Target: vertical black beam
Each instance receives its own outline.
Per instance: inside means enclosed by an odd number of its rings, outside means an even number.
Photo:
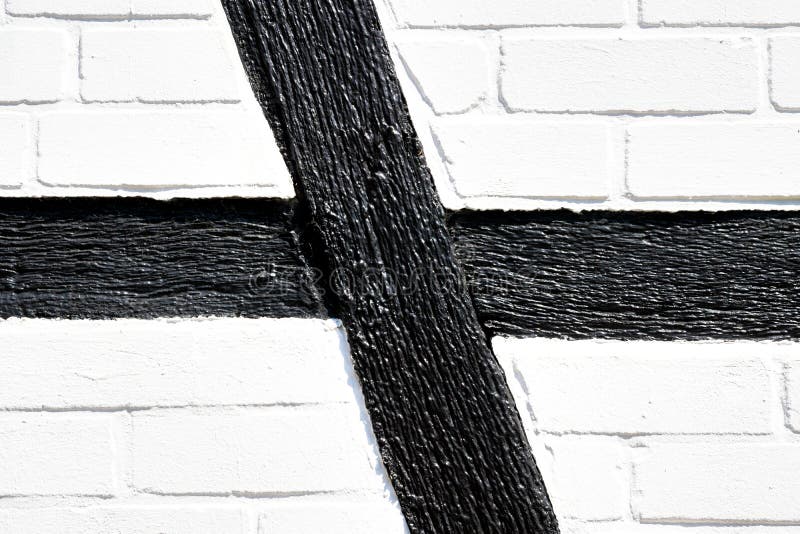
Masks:
[[[386,467],[412,533],[556,533],[557,523],[503,373],[489,347],[474,310],[444,224],[444,214],[407,111],[372,0],[223,0],[241,55],[255,91],[276,134],[294,179],[313,252],[313,261],[334,281],[328,288],[328,305],[346,327],[353,358]]]

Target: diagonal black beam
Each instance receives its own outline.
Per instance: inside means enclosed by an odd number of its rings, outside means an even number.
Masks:
[[[332,313],[343,321],[381,453],[412,533],[556,533],[558,525],[503,374],[475,314],[445,226],[444,215],[399,87],[372,0],[223,0],[245,67],[286,158],[305,216],[314,262],[329,276],[328,301]]]

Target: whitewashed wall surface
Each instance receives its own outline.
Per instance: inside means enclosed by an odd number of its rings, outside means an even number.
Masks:
[[[394,0],[378,4],[412,114],[443,201],[450,209],[799,209],[800,203],[800,1],[792,0]],[[11,319],[0,324],[0,532],[12,534],[395,534],[406,530],[379,460],[350,363],[344,334],[337,322],[312,320],[48,321]],[[495,339],[493,345],[505,368],[565,532],[579,534],[800,534],[800,347],[781,343],[668,343]],[[246,196],[291,198],[294,190],[267,123],[250,91],[220,5],[213,0],[6,0],[0,3],[0,196],[128,196],[177,197]]]

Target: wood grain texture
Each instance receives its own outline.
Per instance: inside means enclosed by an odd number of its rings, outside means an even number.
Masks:
[[[502,371],[490,349],[473,307],[444,224],[444,215],[393,69],[372,0],[223,0],[246,69],[282,149],[295,182],[314,262],[332,282],[326,290],[331,313],[343,321],[382,457],[412,533],[557,533],[558,526]]]
[[[525,213],[488,212],[454,213],[449,220],[457,252],[467,274],[480,318],[490,333],[517,336],[672,340],[729,339],[800,339],[800,212],[688,212],[674,213],[541,211]]]
[[[275,317],[325,315],[313,285],[311,272],[302,260],[292,228],[292,202],[264,200],[185,200],[164,202],[142,199],[87,198],[17,199],[0,199],[0,317],[87,318],[91,319],[214,316]]]

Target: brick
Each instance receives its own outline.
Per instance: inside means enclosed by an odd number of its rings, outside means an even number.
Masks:
[[[5,509],[0,510],[0,531],[18,534],[38,534],[47,533],[70,534],[146,534],[157,533],[180,534],[243,534],[247,532],[245,525],[245,513],[237,508],[229,507],[201,505],[176,507],[160,505],[156,506],[61,508]]]
[[[800,127],[791,124],[725,123],[684,124],[664,124],[650,123],[633,126],[629,128],[628,158],[629,162],[627,182],[631,193],[635,196],[645,198],[677,198],[684,197],[717,198],[744,197],[773,198],[800,196],[800,181],[797,176],[800,165]]]
[[[153,112],[105,111],[90,112],[56,112],[44,114],[40,120],[39,159],[39,178],[46,183],[53,185],[79,185],[116,187],[123,186],[164,188],[185,185],[192,186],[253,184],[275,187],[284,195],[292,196],[291,181],[272,134],[263,118],[244,110],[226,111],[173,111]]]
[[[552,112],[659,113],[679,112],[684,113],[735,111],[750,112],[756,108],[758,95],[758,62],[756,48],[752,40],[746,38],[588,39],[550,40],[515,37],[503,40],[505,67],[502,77],[502,93],[509,106],[516,110]]]
[[[0,114],[0,187],[12,187],[19,186],[33,177],[34,172],[32,167],[34,146],[32,135],[31,120],[26,114],[9,113],[11,114]]]
[[[317,534],[321,533],[330,534],[403,534],[407,532],[403,517],[398,507],[387,502],[371,504],[335,504],[310,502],[301,504],[287,504],[271,505],[267,511],[261,515],[259,522],[259,534]]]
[[[238,101],[238,94],[232,62],[220,39],[219,32],[206,30],[142,29],[92,29],[83,31],[81,51],[82,97],[89,101],[197,102],[222,101]]]
[[[588,342],[495,338],[493,344],[497,353],[513,359],[526,384],[538,428],[545,431],[619,434],[674,433],[698,434],[711,433],[743,433],[766,434],[771,431],[770,406],[772,402],[769,373],[758,357],[756,347],[720,344],[639,342]]]
[[[105,16],[122,17],[130,14],[130,0],[61,0],[57,3],[50,0],[6,0],[8,12],[13,15],[42,16],[96,16],[100,17]]]
[[[611,520],[622,519],[629,507],[629,490],[625,472],[625,461],[622,447],[617,443],[606,438],[582,437],[578,438],[550,439],[546,444],[553,454],[553,479],[546,484],[554,505],[560,517],[588,520]]]
[[[748,0],[641,0],[641,19],[645,25],[658,25],[693,26],[697,25],[712,26],[740,25],[751,26],[778,26],[800,23],[800,4],[792,0],[769,0],[769,2]]]
[[[745,443],[739,444],[692,443],[688,444],[653,444],[635,464],[634,508],[643,520],[724,521],[800,521],[800,509],[797,505],[797,498],[800,493],[800,447],[796,444],[767,444]]]
[[[0,365],[6,370],[0,377],[0,408],[26,409],[41,408],[81,408],[346,402],[354,402],[353,378],[348,371],[350,364],[341,332],[332,322],[309,319],[234,319],[175,321],[128,320],[94,321],[13,320],[0,323],[0,336],[6,343],[0,354]]]
[[[459,193],[464,196],[605,198],[609,193],[608,158],[608,129],[602,124],[555,123],[497,119],[471,119],[454,121],[438,121],[434,127],[434,132],[445,154],[448,169]]]
[[[208,0],[60,0],[56,2],[49,0],[7,0],[7,8],[9,13],[13,15],[30,16],[52,16],[70,18],[93,17],[104,18],[120,18],[139,17],[146,18],[162,16],[169,17],[180,17],[203,18],[211,15],[211,6]]]
[[[113,455],[110,417],[102,415],[76,415],[41,413],[5,414],[0,417],[0,463],[3,467],[3,475],[0,479],[0,496],[47,495],[83,495],[106,496],[111,494],[113,489]]]
[[[787,364],[785,377],[786,381],[787,403],[787,412],[788,422],[790,426],[795,432],[800,433],[800,361],[792,361]]]
[[[351,489],[382,491],[384,483],[371,462],[371,447],[357,405],[305,408],[277,408],[264,411],[194,414],[182,410],[155,414],[135,413],[133,446],[135,486],[142,491],[164,494],[204,493],[225,495],[232,492],[249,494],[328,491]]]
[[[497,26],[544,26],[567,25],[608,26],[620,25],[626,20],[625,2],[620,0],[596,0],[589,2],[578,0],[500,0],[489,5],[483,0],[440,0],[433,2],[426,0],[392,0],[399,18],[404,24],[421,27],[452,26],[492,27]]]
[[[633,522],[626,522],[620,521],[604,522],[563,521],[559,520],[559,526],[562,534],[685,534],[689,533],[694,534],[798,534],[797,526],[780,527],[776,526],[763,527],[755,526],[744,526],[738,527],[726,525],[719,526],[641,524]]]
[[[487,45],[480,39],[457,36],[445,37],[436,36],[436,38],[422,41],[418,40],[398,43],[403,62],[416,80],[426,100],[436,113],[458,113],[466,111],[476,106],[485,98],[491,82],[490,63]]]
[[[800,72],[797,67],[800,63],[800,38],[787,37],[771,38],[770,43],[771,69],[771,96],[773,104],[781,111],[795,111],[800,110]]]
[[[162,16],[204,18],[209,16],[213,13],[211,3],[207,0],[131,0],[133,14],[143,16],[149,15],[153,16],[164,15]]]
[[[25,102],[32,103],[55,102],[63,98],[67,58],[68,34],[62,30],[39,29],[13,29],[0,27],[0,71],[7,74],[0,77],[0,103],[16,103]]]

